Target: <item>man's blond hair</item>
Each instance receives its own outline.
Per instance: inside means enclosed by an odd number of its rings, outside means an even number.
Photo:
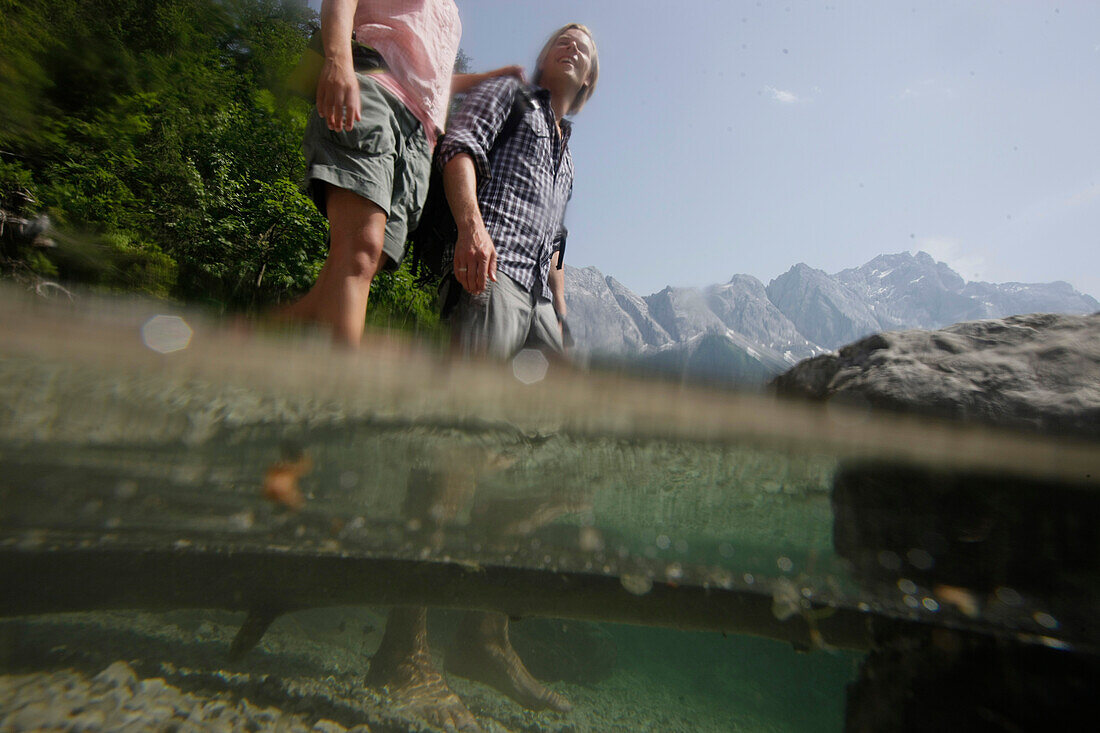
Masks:
[[[592,95],[599,77],[599,65],[597,48],[592,32],[585,25],[578,23],[570,23],[557,30],[551,35],[539,54],[536,64],[536,69],[533,80],[536,85],[540,82],[543,63],[550,50],[559,37],[568,31],[576,29],[584,33],[589,39],[591,46],[590,66],[588,76],[570,105],[568,114],[574,114],[580,110]]]

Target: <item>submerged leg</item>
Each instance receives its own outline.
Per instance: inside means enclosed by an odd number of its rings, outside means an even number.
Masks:
[[[399,710],[439,727],[464,731],[481,731],[477,721],[455,693],[451,691],[443,677],[433,664],[428,647],[426,622],[427,609],[422,607],[410,608],[397,607],[391,610],[381,644],[371,661],[365,681],[368,685],[385,691]]]
[[[272,623],[283,612],[269,609],[254,609],[249,611],[244,622],[232,642],[229,653],[230,660],[235,661],[239,660],[258,644]]]
[[[573,708],[565,697],[545,686],[531,675],[512,646],[508,633],[509,618],[503,614],[484,612],[471,612],[466,616],[446,656],[445,668],[448,672],[489,685],[531,710],[551,709],[560,712],[568,712]]]

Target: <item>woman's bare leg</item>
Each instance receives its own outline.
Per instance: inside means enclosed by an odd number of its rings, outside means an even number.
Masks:
[[[387,213],[376,204],[346,189],[326,184],[326,206],[330,227],[329,252],[319,277],[309,292],[301,299],[280,311],[280,316],[287,319],[316,322],[331,327],[334,343],[354,348],[360,344],[371,285],[374,277],[387,261],[383,249]]]

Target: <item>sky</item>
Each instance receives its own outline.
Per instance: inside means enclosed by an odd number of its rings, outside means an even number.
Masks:
[[[589,25],[600,52],[600,77],[596,93],[576,119],[571,146],[577,176],[567,219],[570,237],[566,260],[575,267],[594,265],[643,296],[667,286],[699,286],[726,281],[736,273],[750,274],[767,283],[800,261],[831,273],[862,264],[878,254],[923,250],[954,267],[967,280],[1038,282],[1066,280],[1082,291],[1100,298],[1100,3],[1093,0],[867,1],[764,0],[542,0],[457,0],[463,24],[462,46],[478,71],[518,62],[530,68],[548,34],[568,21]]]

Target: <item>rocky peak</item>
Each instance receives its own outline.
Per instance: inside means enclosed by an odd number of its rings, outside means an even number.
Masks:
[[[612,277],[607,276],[605,281],[619,306],[632,320],[639,331],[646,344],[651,347],[660,347],[670,343],[674,340],[651,314],[647,302]]]
[[[1081,314],[1100,311],[1100,303],[1064,282],[1040,284],[966,282],[960,275],[925,252],[882,254],[861,265],[832,275],[800,262],[765,286],[752,275],[736,274],[726,282],[703,288],[669,287],[642,298],[618,281],[594,268],[565,268],[570,322],[581,353],[657,357],[660,364],[685,373],[705,367],[708,379],[725,369],[732,375],[758,377],[761,369],[777,373],[780,364],[790,364],[874,333],[915,327],[933,329],[964,321],[1038,312]]]
[[[681,288],[667,287],[660,292],[645,298],[651,314],[670,336],[676,341],[685,341],[705,333],[724,333],[726,329],[725,324],[710,310],[702,293],[694,288]]]
[[[766,290],[769,299],[796,327],[807,340],[831,349],[880,329],[880,324],[866,300],[839,281],[824,272],[800,263],[770,283]]]
[[[788,361],[795,361],[819,353],[823,349],[808,341],[769,298],[765,286],[757,278],[747,275],[735,275],[726,285],[715,285],[705,290],[706,301],[711,311],[730,329],[779,354],[783,354]]]

